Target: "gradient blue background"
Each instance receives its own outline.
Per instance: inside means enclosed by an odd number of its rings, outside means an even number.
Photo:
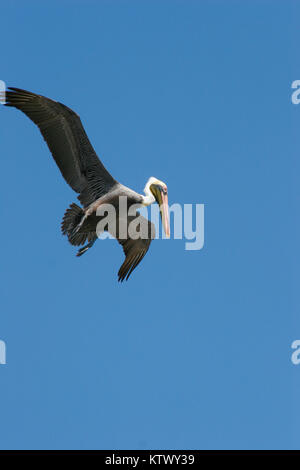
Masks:
[[[59,230],[64,209],[77,198],[61,177],[36,127],[19,111],[0,107],[1,199],[1,265],[0,338],[7,343],[7,365],[0,366],[0,448],[5,449],[223,449],[300,448],[300,366],[291,365],[291,341],[300,338],[299,313],[300,240],[299,141],[300,106],[291,105],[291,82],[300,78],[299,41],[299,1],[53,1],[49,2],[13,1],[1,6],[1,77],[8,85],[25,88],[63,102],[80,114],[90,139],[109,170],[118,180],[141,192],[148,177],[153,175],[168,183],[170,203],[205,203],[205,246],[200,252],[185,251],[185,240],[157,240],[128,283],[118,284],[116,275],[124,255],[114,241],[98,241],[91,252],[79,259]]]

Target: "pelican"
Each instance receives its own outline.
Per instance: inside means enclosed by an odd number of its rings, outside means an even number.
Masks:
[[[116,227],[113,234],[122,247],[125,255],[125,259],[118,272],[118,281],[128,280],[132,272],[142,260],[148,250],[155,233],[153,223],[141,216],[137,209],[143,206],[148,206],[156,201],[159,205],[162,224],[167,237],[170,237],[167,187],[165,183],[153,177],[148,180],[144,189],[144,196],[121,184],[111,176],[98,157],[89,140],[79,117],[73,110],[61,103],[19,88],[10,87],[7,91],[2,93],[6,106],[15,107],[27,115],[38,127],[64,179],[75,192],[79,194],[78,198],[82,206],[72,203],[65,213],[61,225],[62,233],[67,236],[70,243],[75,246],[84,246],[77,251],[77,256],[81,256],[92,247],[99,235],[97,228],[98,221],[103,220],[103,215],[99,217],[97,211],[105,204],[110,204],[116,209]],[[127,200],[126,234],[120,237],[121,227],[120,201],[121,196]],[[140,235],[136,236],[131,235],[129,228],[131,222],[138,221]],[[111,232],[108,224],[102,230]],[[128,215],[130,208],[133,208],[133,214]]]

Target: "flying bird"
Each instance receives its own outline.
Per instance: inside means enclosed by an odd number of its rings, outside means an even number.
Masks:
[[[78,114],[63,104],[40,95],[17,88],[10,87],[2,96],[5,100],[5,105],[17,108],[27,115],[38,127],[51,152],[53,157],[65,180],[75,192],[79,194],[78,198],[82,206],[72,203],[65,213],[61,225],[62,233],[67,236],[70,243],[75,246],[83,246],[76,254],[80,256],[93,246],[98,237],[97,224],[104,218],[103,214],[98,216],[100,208],[107,204],[111,204],[115,210],[116,216],[116,222],[113,232],[108,224],[103,227],[103,231],[111,232],[122,247],[125,255],[125,259],[118,272],[118,280],[122,282],[129,277],[148,251],[151,242],[155,235],[154,224],[139,214],[138,207],[147,206],[155,202],[159,203],[162,222],[167,237],[170,237],[168,206],[168,196],[166,184],[156,178],[152,177],[148,180],[144,189],[144,196],[121,184],[111,176],[98,157],[87,136]],[[120,207],[121,195],[126,202],[127,217],[125,221]],[[138,234],[133,235],[129,226],[136,223]]]

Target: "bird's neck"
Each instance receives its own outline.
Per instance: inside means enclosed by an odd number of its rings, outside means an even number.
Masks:
[[[152,193],[149,188],[149,187],[146,186],[144,190],[146,196],[142,195],[143,201],[142,199],[142,204],[145,206],[151,205],[154,201],[155,203],[155,199]]]

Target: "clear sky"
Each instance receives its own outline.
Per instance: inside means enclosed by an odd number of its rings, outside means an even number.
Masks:
[[[35,125],[16,109],[0,107],[1,199],[1,282],[0,337],[7,345],[7,365],[0,365],[0,447],[6,449],[207,449],[300,448],[300,367],[291,363],[291,343],[300,337],[299,312],[300,240],[298,175],[300,170],[298,133],[300,108],[291,103],[291,82],[300,78],[299,39],[299,1],[163,1],[74,1],[53,1],[49,2],[11,1],[1,6],[1,77],[8,85],[28,89],[65,103],[79,113],[96,151],[116,179],[140,192],[151,175],[168,183],[169,203],[205,203],[205,245],[201,251],[185,251],[185,240],[156,240],[128,283],[117,284],[117,272],[124,255],[115,241],[99,241],[83,258],[75,258],[75,250],[59,232],[64,210],[77,197],[63,180]]]

